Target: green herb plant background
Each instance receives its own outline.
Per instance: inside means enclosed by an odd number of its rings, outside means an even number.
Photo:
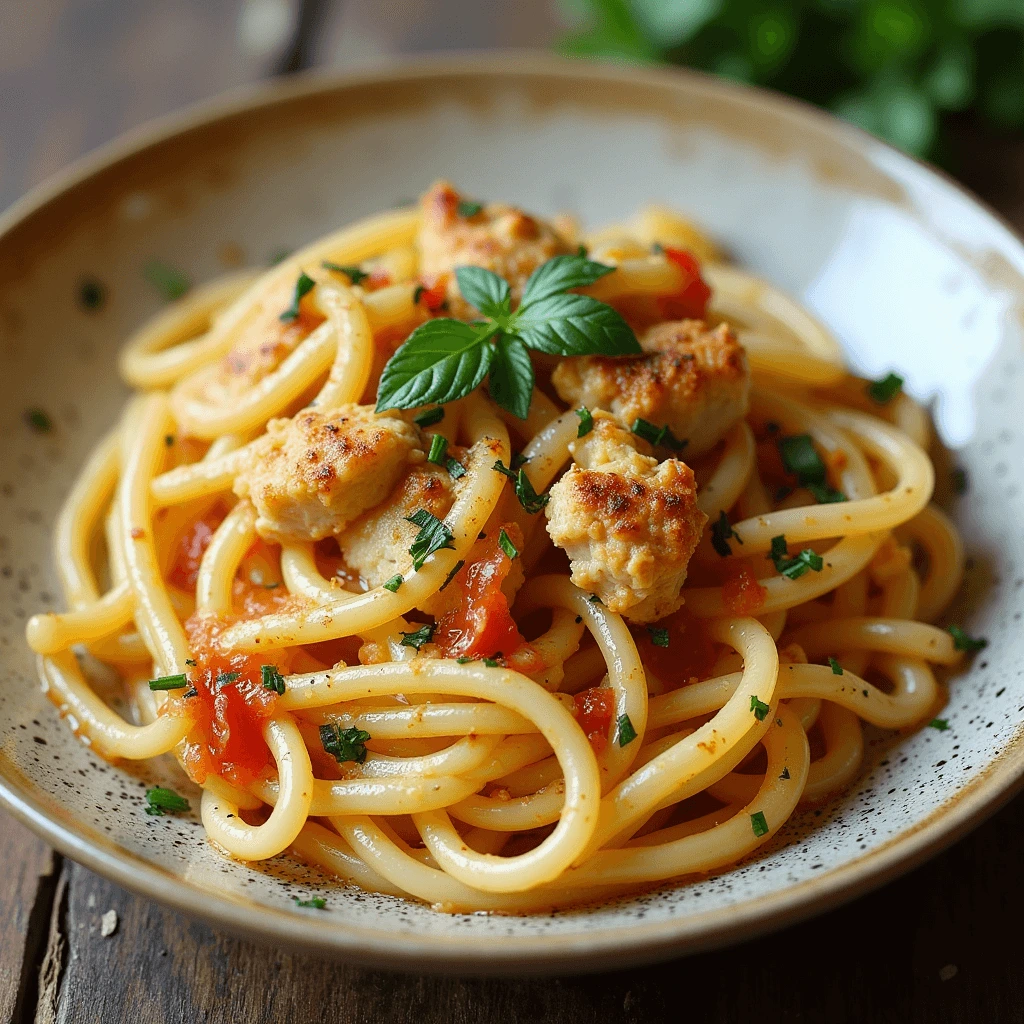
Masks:
[[[949,164],[950,152],[943,130],[950,114],[969,110],[996,130],[1011,131],[1024,126],[1024,0],[671,0],[558,0],[575,30],[560,45],[572,55],[685,65],[746,83],[770,87],[815,103],[911,153]]]

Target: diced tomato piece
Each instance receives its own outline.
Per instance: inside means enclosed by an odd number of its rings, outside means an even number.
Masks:
[[[424,283],[418,291],[417,302],[422,305],[433,315],[443,311],[447,308],[447,282],[445,276],[440,276],[429,286]]]
[[[498,544],[499,530],[492,530],[488,536],[474,545],[464,567],[456,574],[445,590],[453,589],[453,606],[440,617],[434,638],[445,657],[493,657],[498,654],[509,656],[525,643],[510,612],[507,598],[500,586],[512,568],[512,562]],[[507,523],[502,527],[515,546],[520,549],[523,543],[522,532],[516,524]]]
[[[738,615],[753,615],[761,609],[768,595],[767,591],[747,568],[743,567],[729,576],[723,584],[723,602],[730,613]]]
[[[679,267],[685,273],[685,281],[680,291],[674,295],[662,298],[661,303],[662,312],[666,319],[704,319],[711,294],[711,290],[701,276],[701,268],[699,262],[693,254],[687,250],[665,247],[664,252],[665,257]]]
[[[382,270],[375,269],[370,272],[367,278],[363,279],[362,286],[366,291],[374,291],[389,286],[392,282],[391,275]]]
[[[181,536],[167,577],[169,583],[191,592],[195,588],[202,557],[214,533],[227,514],[227,508],[219,501],[202,517],[195,520]]]
[[[579,723],[596,753],[600,753],[607,745],[609,728],[613,719],[615,707],[614,691],[609,687],[593,687],[574,694],[574,716]]]

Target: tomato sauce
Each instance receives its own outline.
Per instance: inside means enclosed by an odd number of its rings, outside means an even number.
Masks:
[[[726,579],[722,586],[723,600],[726,610],[735,615],[754,615],[761,609],[768,595],[766,588],[762,586],[750,571],[745,567],[737,570]]]
[[[613,690],[609,687],[593,687],[574,694],[574,716],[583,730],[596,754],[601,753],[607,745],[609,729],[615,712],[615,699]]]
[[[227,509],[222,502],[216,502],[203,517],[196,519],[180,538],[167,577],[169,583],[191,592],[195,589],[201,561],[215,531],[227,514]]]
[[[693,618],[684,609],[653,627],[666,630],[668,634],[668,647],[660,646],[654,643],[650,631],[645,627],[633,628],[633,635],[642,661],[660,681],[670,688],[675,688],[710,677],[717,657],[714,641],[706,633],[700,620]]]
[[[663,252],[667,259],[679,267],[685,273],[685,283],[679,292],[674,295],[665,297],[660,300],[661,312],[666,320],[686,319],[705,319],[711,289],[702,278],[700,264],[694,255],[686,250],[666,247]]]
[[[453,604],[439,619],[434,639],[445,657],[467,657],[476,658],[514,655],[526,644],[510,612],[508,601],[500,586],[512,569],[512,562],[499,545],[500,530],[492,530],[487,537],[475,543],[465,564],[448,585],[453,592]],[[517,549],[522,549],[523,537],[520,528],[515,523],[506,523],[501,527]],[[530,671],[518,664],[524,659],[517,657],[516,667],[522,671]]]

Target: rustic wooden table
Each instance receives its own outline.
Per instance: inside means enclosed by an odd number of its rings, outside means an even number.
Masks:
[[[937,1022],[1024,1021],[1024,888],[1020,880],[1024,858],[1023,797],[946,853],[880,891],[804,924],[733,948],[647,969],[580,978],[501,980],[409,977],[326,963],[237,939],[134,896],[53,852],[6,815],[0,815],[0,860],[9,874],[0,891],[0,1021],[76,1022],[368,1022],[559,1021],[601,1024],[678,1019],[682,1016],[720,1021]],[[159,4],[126,4],[119,0],[1,0],[0,10],[0,176],[0,207],[84,151],[146,118],[240,83],[314,64],[350,66],[396,53],[449,46],[544,45],[557,30],[545,0],[349,0],[345,5],[319,0],[166,0]],[[1024,228],[1024,147],[1019,140],[988,140],[963,129],[964,178],[1013,222]],[[118,930],[105,937],[101,918],[113,909]]]

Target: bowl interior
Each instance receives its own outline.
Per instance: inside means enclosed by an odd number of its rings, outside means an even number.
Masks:
[[[1024,363],[1021,350],[1024,253],[1013,235],[958,188],[869,138],[790,102],[674,73],[626,73],[521,57],[485,63],[470,59],[364,79],[279,86],[127,145],[9,213],[0,232],[0,351],[9,397],[0,412],[0,790],[9,804],[68,853],[134,887],[226,924],[384,964],[456,969],[591,968],[715,943],[781,922],[876,882],[960,832],[1017,783],[1020,768],[1024,578],[1023,443],[1017,417]],[[206,844],[198,818],[151,818],[143,813],[143,791],[158,776],[185,788],[169,766],[108,765],[78,742],[42,694],[22,633],[27,615],[59,603],[49,544],[54,514],[92,444],[113,422],[127,393],[115,376],[115,354],[129,332],[160,307],[141,270],[154,257],[185,269],[194,280],[209,279],[239,259],[255,265],[357,217],[413,197],[442,175],[474,195],[507,199],[544,214],[568,210],[592,225],[616,219],[653,200],[680,208],[712,232],[739,262],[799,297],[838,334],[855,369],[875,377],[896,368],[916,396],[932,400],[940,433],[969,474],[970,492],[947,504],[968,540],[973,564],[954,616],[990,638],[990,647],[949,685],[948,732],[926,729],[904,739],[869,731],[865,775],[842,799],[795,818],[760,856],[723,875],[596,908],[525,918],[444,915],[422,906],[346,890],[288,858],[254,869],[225,860]],[[83,310],[77,296],[85,278],[101,281],[108,299],[99,311]],[[50,434],[33,433],[22,414],[33,406],[46,410],[56,425]],[[326,895],[329,909],[311,921],[293,896]],[[938,495],[950,497],[941,462]]]

